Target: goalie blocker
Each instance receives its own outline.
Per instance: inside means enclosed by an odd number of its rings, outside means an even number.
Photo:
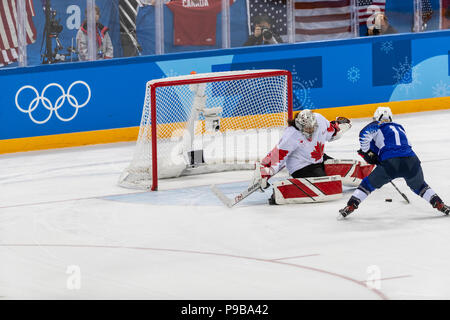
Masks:
[[[342,185],[351,186],[358,186],[362,179],[369,175],[375,166],[370,164],[366,164],[356,160],[345,160],[331,159],[324,162],[325,171],[328,175],[321,177],[299,178],[293,178],[273,183],[273,194],[269,201],[270,204],[284,204],[305,203],[324,202],[338,199],[343,196],[342,189]]]

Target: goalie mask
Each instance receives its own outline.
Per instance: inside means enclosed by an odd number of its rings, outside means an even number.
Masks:
[[[388,107],[378,107],[375,112],[373,118],[374,121],[383,122],[392,122],[392,112],[390,108]]]
[[[316,118],[314,114],[311,110],[305,109],[300,112],[295,119],[295,125],[296,127],[306,138],[310,140],[311,139],[313,134],[317,128],[318,124]]]

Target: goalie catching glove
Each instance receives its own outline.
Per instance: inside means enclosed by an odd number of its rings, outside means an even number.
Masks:
[[[337,120],[330,121],[331,126],[335,129],[335,133],[330,141],[333,141],[338,139],[342,137],[343,134],[351,128],[351,122],[348,118],[340,116],[335,119]]]
[[[351,121],[347,118],[342,116],[338,116],[340,117],[337,117],[335,121],[339,123],[340,124],[346,123],[351,124]]]

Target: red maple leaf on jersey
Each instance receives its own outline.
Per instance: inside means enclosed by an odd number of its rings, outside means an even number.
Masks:
[[[311,153],[311,157],[317,161],[319,161],[322,157],[324,153],[324,144],[318,142],[314,149]]]

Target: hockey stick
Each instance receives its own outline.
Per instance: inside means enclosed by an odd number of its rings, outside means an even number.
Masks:
[[[232,199],[229,198],[214,185],[211,185],[211,189],[214,194],[228,207],[230,208],[232,207],[250,195],[256,191],[261,188],[261,186],[260,182],[257,182],[249,187],[241,193]]]
[[[394,187],[406,201],[409,205],[410,202],[406,195],[400,191],[396,185],[391,181],[390,183],[394,186]]]

